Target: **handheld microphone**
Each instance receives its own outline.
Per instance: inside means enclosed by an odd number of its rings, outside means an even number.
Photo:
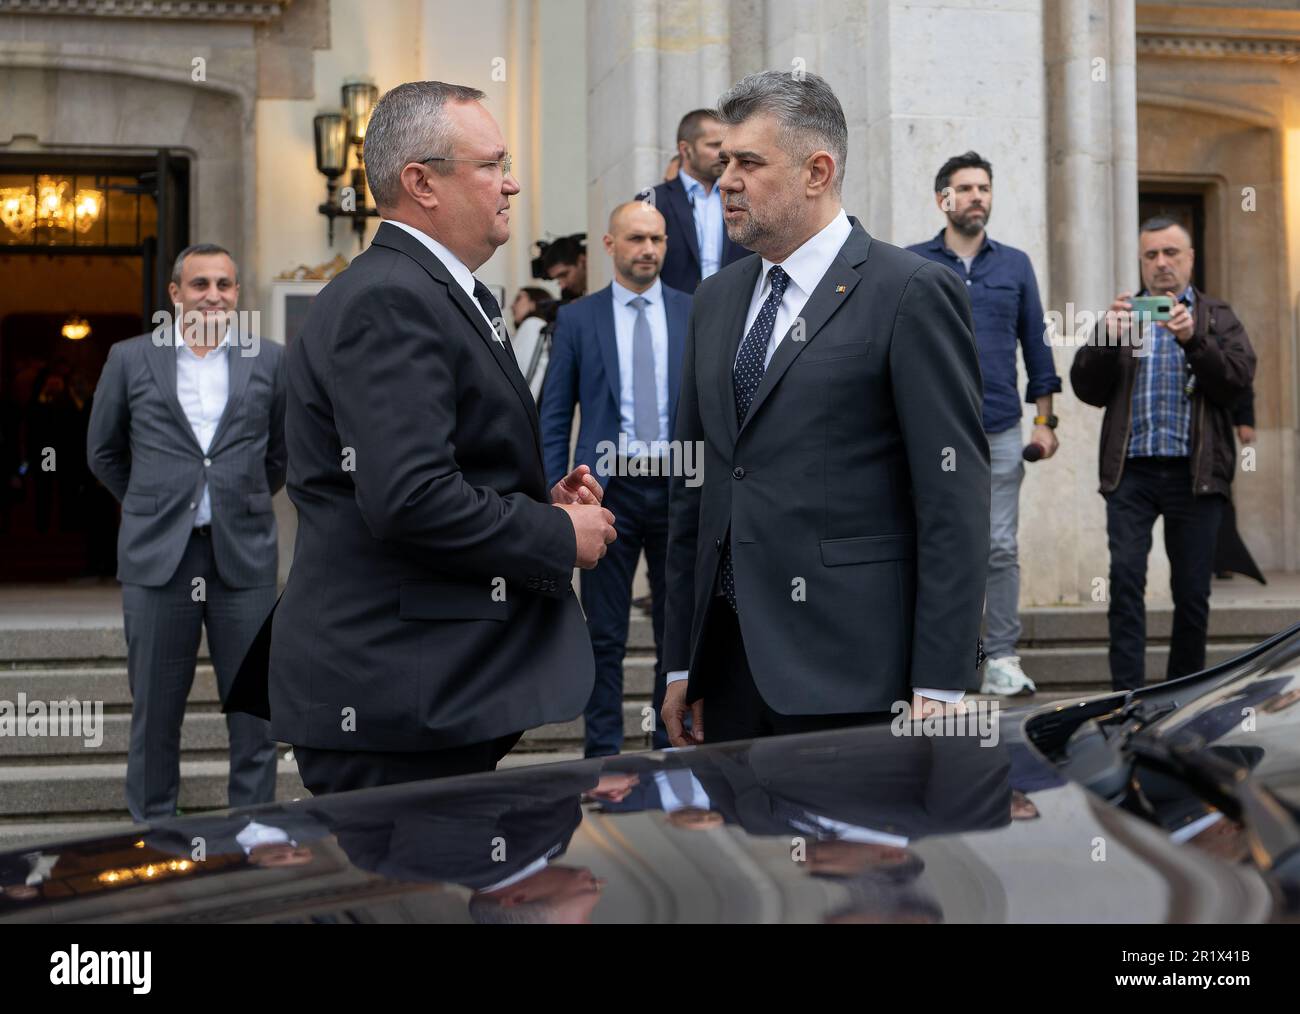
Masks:
[[[1043,450],[1041,446],[1035,443],[1032,443],[1024,447],[1022,454],[1023,459],[1028,462],[1035,462],[1039,460],[1043,457]]]

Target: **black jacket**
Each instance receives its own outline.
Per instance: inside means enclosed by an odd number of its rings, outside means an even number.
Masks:
[[[1237,464],[1233,416],[1245,393],[1251,390],[1256,358],[1245,329],[1227,303],[1195,290],[1193,335],[1182,349],[1196,381],[1191,398],[1191,480],[1193,493],[1228,495]],[[1134,355],[1132,346],[1117,341],[1110,345],[1102,322],[1076,354],[1069,377],[1076,395],[1085,403],[1106,409],[1101,431],[1099,461],[1100,493],[1110,493],[1118,487],[1125,463],[1131,427],[1133,385],[1143,357]]]
[[[693,210],[683,182],[678,178],[654,186],[652,201],[665,218],[668,243],[660,276],[664,285],[688,294],[693,293],[700,283],[702,271],[698,239]],[[751,251],[730,241],[724,229],[720,254],[720,269],[748,255]],[[638,199],[646,198],[646,192],[637,195]]]
[[[288,349],[288,489],[299,515],[293,568],[274,617],[270,649],[270,706],[273,732],[280,741],[321,748],[398,751],[431,750],[476,743],[579,714],[594,683],[593,649],[570,581],[577,547],[567,514],[551,505],[542,463],[536,407],[507,343],[498,342],[472,300],[425,245],[393,225],[383,224],[370,247],[316,297],[300,335]]]

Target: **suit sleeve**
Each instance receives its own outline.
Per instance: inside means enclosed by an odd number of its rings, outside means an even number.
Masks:
[[[577,401],[579,373],[577,349],[577,331],[570,308],[560,308],[556,321],[545,382],[543,386],[540,411],[544,461],[548,488],[553,486],[567,474],[574,408]]]
[[[1243,325],[1227,306],[1221,305],[1214,311],[1225,326],[1221,334],[1222,344],[1207,335],[1195,333],[1182,348],[1200,389],[1209,400],[1231,411],[1236,407],[1245,392],[1251,390],[1256,362],[1256,356]]]
[[[694,599],[700,505],[703,483],[703,426],[700,416],[696,380],[696,302],[692,306],[686,334],[674,439],[682,449],[690,443],[696,449],[695,458],[701,470],[691,486],[687,481],[688,477],[676,470],[670,479],[669,534],[666,556],[666,599],[663,668],[665,672],[685,671],[689,668],[691,655],[691,637],[695,605]]]
[[[286,394],[286,356],[284,348],[279,348],[273,382],[273,392],[269,418],[269,429],[265,464],[268,489],[273,496],[284,486],[287,472],[287,452],[285,436]]]
[[[982,423],[982,380],[974,341],[968,298],[955,272],[930,261],[915,272],[905,286],[894,327],[890,352],[890,378],[910,471],[916,517],[917,575],[910,686],[942,689],[967,689],[975,674],[976,648],[982,615],[989,548],[990,470],[989,449]]]
[[[130,413],[123,370],[121,343],[111,346],[94,394],[87,434],[87,462],[90,470],[120,503],[129,484],[131,466],[130,445]]]
[[[470,354],[462,337],[442,324],[462,317],[449,301],[441,313],[430,313],[429,295],[399,285],[368,290],[364,304],[347,307],[332,352],[331,368],[335,422],[342,447],[354,450],[352,478],[359,513],[375,538],[403,545],[432,559],[437,569],[469,579],[503,577],[508,584],[522,585],[534,577],[555,578],[554,589],[546,593],[561,598],[569,594],[577,540],[566,512],[519,492],[505,494],[466,482],[456,459],[457,359]]]

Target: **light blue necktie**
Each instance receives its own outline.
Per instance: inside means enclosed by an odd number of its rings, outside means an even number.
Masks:
[[[639,296],[628,302],[637,312],[633,333],[632,365],[633,369],[634,436],[637,440],[649,443],[659,438],[659,411],[653,340],[646,312],[649,300]]]

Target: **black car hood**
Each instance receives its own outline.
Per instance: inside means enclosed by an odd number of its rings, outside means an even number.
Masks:
[[[1267,885],[1250,867],[1222,862],[1203,850],[1176,844],[1161,829],[1122,812],[1061,777],[1022,736],[1028,709],[1001,712],[983,734],[900,735],[901,724],[547,765],[330,796],[166,822],[119,835],[0,855],[0,922],[164,921],[169,922],[820,922],[824,921],[1077,922],[1255,921],[1271,919],[1275,903]]]

